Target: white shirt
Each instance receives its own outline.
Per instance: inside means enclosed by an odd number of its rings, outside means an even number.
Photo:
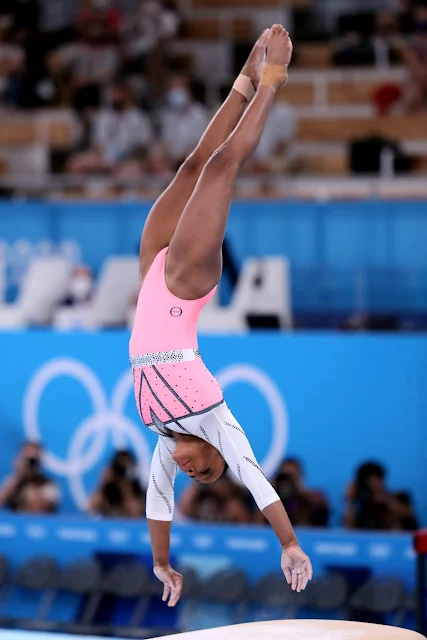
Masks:
[[[57,57],[61,65],[69,69],[76,76],[81,76],[85,78],[90,82],[103,82],[112,77],[118,69],[120,60],[117,48],[113,45],[94,46],[81,42],[77,42],[62,47],[57,53]]]
[[[160,117],[161,139],[165,144],[171,156],[175,160],[180,160],[189,155],[195,148],[206,129],[209,123],[209,117],[206,109],[200,103],[194,103],[186,109],[182,111],[166,107],[160,112]]]
[[[112,108],[107,108],[100,111],[95,120],[92,138],[93,143],[102,147],[104,151],[104,156],[107,161],[114,162],[125,159],[134,151],[140,148],[145,148],[149,146],[152,140],[152,133],[151,124],[148,116],[136,107],[132,107],[123,112],[115,112]]]
[[[266,125],[259,145],[255,154],[256,158],[264,160],[271,158],[278,144],[290,144],[295,136],[296,126],[293,108],[287,102],[278,102],[273,107]]]

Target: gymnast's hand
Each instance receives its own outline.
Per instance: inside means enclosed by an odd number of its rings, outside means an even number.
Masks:
[[[155,575],[160,581],[164,583],[164,589],[162,599],[164,602],[168,601],[168,606],[173,607],[176,605],[180,598],[183,586],[183,576],[172,569],[170,565],[163,567],[155,566],[153,570]]]
[[[286,578],[288,584],[299,593],[306,588],[308,581],[312,579],[313,572],[311,562],[309,558],[298,545],[294,544],[283,548],[282,553],[281,566]]]

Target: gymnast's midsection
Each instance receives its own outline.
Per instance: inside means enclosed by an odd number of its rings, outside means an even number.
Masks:
[[[287,81],[287,70],[292,54],[292,43],[286,30],[278,24],[261,35],[227,99],[213,119],[193,154],[185,161],[171,184],[153,206],[142,233],[140,259],[141,285],[130,349],[137,407],[144,424],[159,435],[152,462],[147,498],[147,515],[153,552],[155,574],[164,584],[164,600],[174,607],[181,596],[183,577],[170,566],[169,556],[171,524],[174,506],[174,480],[178,468],[196,482],[211,483],[219,479],[229,468],[251,492],[257,505],[272,526],[282,547],[281,565],[288,583],[297,591],[303,590],[313,575],[310,560],[299,547],[297,538],[281,501],[260,468],[244,431],[227,406],[218,383],[205,366],[199,354],[197,340],[197,320],[202,309],[214,294],[222,272],[221,250],[236,178],[244,163],[257,147],[277,92]]]

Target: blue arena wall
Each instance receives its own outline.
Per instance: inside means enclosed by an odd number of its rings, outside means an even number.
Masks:
[[[389,470],[388,485],[393,489],[405,489],[412,492],[420,519],[427,525],[427,466],[424,459],[427,446],[426,416],[427,336],[354,336],[331,334],[261,334],[242,337],[201,338],[200,344],[205,361],[222,383],[229,405],[247,432],[266,474],[271,476],[284,455],[297,455],[305,462],[308,485],[325,489],[333,507],[332,524],[341,524],[344,490],[359,463],[374,458],[385,463]],[[3,387],[0,396],[0,479],[11,471],[12,460],[24,439],[41,438],[47,449],[46,467],[60,483],[63,494],[63,512],[71,514],[84,507],[85,500],[97,483],[114,447],[132,446],[138,454],[143,475],[147,477],[155,437],[139,422],[132,391],[132,381],[127,358],[129,333],[64,334],[45,332],[0,334],[0,379]],[[176,487],[181,491],[187,480],[180,474]]]
[[[333,312],[357,308],[385,311],[427,312],[427,202],[360,202],[234,202],[228,228],[228,237],[239,263],[248,255],[284,254],[291,260],[293,298],[295,307],[301,311],[319,310]],[[56,245],[67,240],[75,241],[81,248],[83,260],[97,270],[111,254],[136,253],[142,227],[149,209],[150,203],[23,203],[0,202],[0,239],[11,245],[21,238],[35,244],[48,240]]]

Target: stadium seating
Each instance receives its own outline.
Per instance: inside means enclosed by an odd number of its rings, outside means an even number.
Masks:
[[[48,325],[51,321],[54,308],[65,298],[72,269],[71,264],[65,259],[61,257],[37,258],[31,263],[21,288],[18,299],[14,304],[4,304],[0,306],[0,328],[20,328],[30,325]]]

